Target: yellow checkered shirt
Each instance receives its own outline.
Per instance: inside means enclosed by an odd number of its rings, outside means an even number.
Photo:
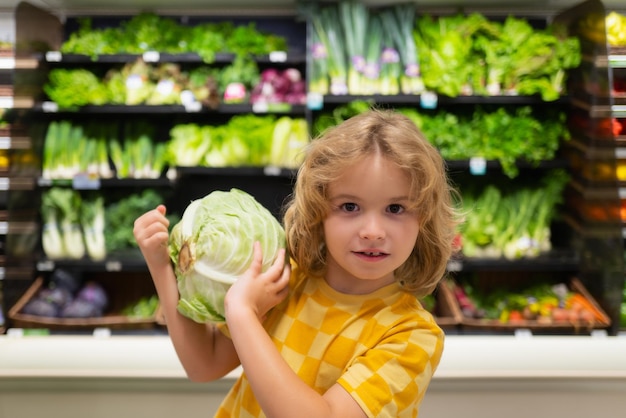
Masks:
[[[395,283],[367,295],[349,295],[335,291],[323,279],[313,278],[306,279],[294,268],[291,279],[289,297],[271,311],[264,325],[282,356],[304,382],[321,394],[337,382],[354,398],[369,417],[417,417],[420,404],[434,372],[439,363],[443,349],[444,334],[430,313],[425,310],[414,296],[404,291]],[[266,417],[257,402],[244,372],[229,392],[215,416],[219,418],[233,418]],[[280,392],[275,397],[280,401]]]

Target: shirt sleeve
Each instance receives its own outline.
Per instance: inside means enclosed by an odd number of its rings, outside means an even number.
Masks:
[[[443,350],[444,334],[432,318],[417,323],[399,325],[376,346],[368,349],[351,364],[338,382],[355,400],[369,417],[416,417],[423,397],[440,360]]]

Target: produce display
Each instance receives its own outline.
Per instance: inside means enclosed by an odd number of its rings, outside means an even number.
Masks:
[[[34,297],[26,303],[21,312],[25,314],[45,317],[78,318],[101,317],[109,305],[109,297],[106,291],[99,283],[92,281],[83,281],[68,271],[57,268],[50,277],[46,285],[38,290]]]
[[[259,32],[253,23],[237,25],[227,21],[186,24],[181,20],[143,13],[110,28],[96,28],[90,19],[78,19],[79,27],[59,48],[68,61],[50,62],[44,92],[63,112],[52,117],[42,142],[41,240],[45,257],[56,262],[82,260],[102,261],[112,256],[138,257],[131,226],[137,216],[165,200],[155,190],[74,190],[72,181],[83,178],[90,180],[178,178],[184,167],[256,167],[297,169],[310,137],[386,99],[375,96],[371,101],[332,99],[320,109],[307,108],[307,94],[374,96],[381,95],[504,96],[538,96],[528,101],[473,99],[470,107],[453,100],[451,106],[427,106],[418,98],[397,97],[405,106],[392,106],[411,118],[448,161],[479,159],[499,162],[504,176],[469,176],[478,182],[461,185],[465,223],[460,226],[458,241],[464,257],[489,262],[538,258],[552,249],[550,226],[560,213],[563,192],[570,179],[564,170],[538,171],[522,180],[522,163],[537,164],[555,159],[562,144],[570,141],[572,110],[546,103],[565,96],[566,73],[581,62],[579,39],[565,36],[563,29],[509,16],[495,21],[477,13],[434,16],[420,14],[417,4],[403,3],[375,8],[356,1],[344,0],[332,3],[300,2],[300,12],[311,24],[306,43],[311,47],[306,63],[276,63],[266,55],[288,49],[286,38]],[[169,245],[181,295],[179,311],[198,322],[223,322],[223,298],[228,287],[247,266],[252,239],[268,238],[263,254],[271,257],[284,243],[284,234],[277,220],[249,195],[235,189],[228,192],[215,192],[192,202],[182,216],[168,214],[173,229]],[[460,278],[453,293],[466,318],[520,327],[532,323],[589,329],[605,323],[568,283],[551,284],[543,284],[515,292],[504,290],[506,279],[482,293]],[[115,307],[123,316],[152,320],[159,305],[155,295],[140,296]],[[597,125],[585,128],[603,130],[610,139],[624,134],[626,124],[621,118],[607,118]],[[94,113],[107,112],[106,104],[116,113],[131,105],[139,117],[101,122]],[[235,196],[236,218],[247,223],[246,231],[236,230],[220,214]],[[185,113],[174,107],[175,119],[156,123],[158,106],[184,106]],[[40,303],[49,283],[21,311],[51,308]],[[227,256],[202,250],[216,245],[204,240],[219,236],[219,247]],[[423,299],[426,308],[437,314],[437,295]],[[81,306],[74,315],[98,316],[102,312]],[[618,15],[606,20],[608,30],[619,25]],[[619,77],[615,77],[614,93],[625,91]],[[89,55],[93,62],[68,56],[74,54]],[[441,318],[459,326],[460,318]],[[217,267],[213,255],[227,261]],[[150,51],[161,54],[160,59],[150,59]],[[49,316],[62,318],[60,308]],[[113,180],[105,184],[135,184]],[[123,294],[130,281],[117,289]]]
[[[165,105],[182,105],[190,107],[196,103],[211,109],[217,108],[221,102],[228,104],[251,103],[256,105],[267,104],[265,111],[288,110],[290,105],[304,105],[306,101],[305,83],[299,69],[292,67],[281,69],[271,67],[260,71],[255,61],[237,58],[230,64],[223,67],[211,67],[201,66],[183,70],[179,64],[171,63],[149,64],[139,57],[135,62],[110,69],[102,77],[90,70],[82,68],[75,69],[57,68],[51,70],[44,89],[49,99],[65,110],[72,110],[88,105],[125,105],[129,106],[142,105],[152,106]]]
[[[502,257],[513,260],[523,258],[531,258],[548,252],[552,249],[550,227],[552,222],[557,216],[558,204],[562,202],[563,191],[569,179],[569,175],[563,170],[552,170],[535,183],[519,185],[491,183],[483,187],[477,184],[460,186],[463,210],[466,215],[465,221],[460,227],[463,255],[467,257],[498,258]]]
[[[170,132],[171,140],[167,143],[166,160],[169,167],[205,167],[272,166],[292,169],[299,167],[302,157],[302,153],[309,141],[308,125],[305,119],[286,116],[277,117],[273,115],[260,116],[252,114],[235,115],[227,123],[216,126],[191,123],[173,126]]]
[[[70,258],[75,259],[83,258],[86,254],[86,248],[89,248],[89,256],[97,260],[105,258],[106,253],[104,242],[104,208],[101,200],[94,200],[90,205],[82,204],[80,194],[75,190],[68,188],[53,188],[42,195],[41,217],[43,222],[42,229],[42,246],[46,255],[52,259]]]
[[[285,247],[285,234],[281,225],[273,215],[250,195],[238,189],[232,189],[228,191],[214,191],[202,198],[192,201],[185,210],[180,221],[172,228],[169,245],[171,259],[174,264],[180,296],[178,307],[179,312],[199,323],[224,321],[224,297],[229,287],[245,272],[252,262],[253,244],[258,241],[261,245],[263,257],[262,264],[263,272],[273,264],[278,250]]]
[[[116,201],[105,203],[105,196],[99,191],[82,194],[78,191],[67,187],[52,187],[42,193],[42,246],[45,256],[52,260],[88,258],[95,261],[104,260],[110,253],[120,253],[126,250],[137,248],[132,232],[132,224],[137,217],[163,201],[162,196],[152,189],[145,189],[142,193],[131,194]],[[174,215],[168,215],[173,223],[179,218]]]
[[[555,112],[545,111],[540,115],[529,106],[520,106],[513,110],[502,107],[492,111],[479,107],[470,113],[456,113],[442,109],[434,111],[419,110],[414,107],[397,106],[397,110],[410,117],[422,131],[427,139],[440,150],[442,156],[448,160],[465,160],[475,157],[499,161],[505,174],[512,178],[518,176],[518,168],[516,164],[519,160],[537,164],[554,158],[561,143],[570,139],[570,134],[565,125],[565,114],[559,111]],[[313,129],[314,134],[368,109],[371,103],[364,101],[354,101],[349,104],[339,106],[331,111],[321,111],[314,122]]]
[[[305,119],[285,116],[247,114],[233,116],[227,123],[215,126],[190,123],[174,125],[170,130],[170,140],[157,142],[154,138],[154,126],[146,122],[137,121],[123,126],[123,139],[119,135],[119,123],[91,123],[85,125],[64,120],[51,121],[46,132],[42,165],[42,178],[48,180],[72,179],[82,176],[92,179],[126,178],[141,179],[155,179],[161,177],[168,168],[202,166],[206,167],[271,166],[293,169],[299,166],[304,148],[309,142],[308,126]],[[176,172],[170,172],[169,177],[174,176]]]
[[[154,317],[158,308],[159,302],[158,298],[155,294],[151,296],[143,297],[139,299],[139,300],[128,305],[121,310],[122,314],[132,318],[142,318],[146,319]]]
[[[80,27],[61,45],[60,52],[70,54],[85,54],[97,59],[98,55],[111,54],[141,54],[148,51],[155,51],[165,53],[196,53],[207,63],[213,63],[218,53],[230,53],[241,56],[252,54],[261,55],[276,51],[287,51],[286,38],[258,31],[254,22],[244,25],[236,25],[231,21],[211,22],[203,22],[193,26],[183,25],[173,18],[160,16],[146,12],[134,16],[115,27],[99,28],[92,27],[92,19],[88,18],[79,19]]]
[[[580,64],[581,54],[578,38],[567,36],[565,29],[550,24],[544,29],[534,28],[527,20],[510,16],[502,22],[492,20],[479,13],[445,16],[417,15],[415,5],[403,3],[380,9],[368,8],[358,1],[344,0],[335,4],[321,6],[317,4],[302,7],[301,13],[311,21],[314,29],[311,53],[313,63],[309,92],[338,95],[407,94],[421,94],[428,91],[451,97],[462,95],[539,95],[546,101],[557,100],[565,91],[566,71]]]
[[[554,326],[561,326],[572,327],[576,329],[588,329],[607,326],[607,315],[588,296],[579,291],[581,285],[578,281],[574,290],[571,284],[563,282],[551,283],[546,281],[519,289],[512,290],[503,288],[491,289],[487,292],[475,286],[469,281],[451,281],[447,284],[451,289],[465,317],[476,321],[472,323],[497,324],[511,325],[511,327]]]
[[[137,285],[133,278],[121,276],[101,277],[97,279],[89,278],[73,269],[56,268],[46,277],[37,277],[31,286],[9,311],[9,317],[15,327],[45,329],[91,329],[99,327],[106,327],[118,329],[125,328],[151,327],[154,323],[158,302],[153,286]]]

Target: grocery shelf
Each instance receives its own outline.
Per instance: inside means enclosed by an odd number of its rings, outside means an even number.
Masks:
[[[107,63],[116,64],[133,62],[140,58],[149,63],[165,62],[170,63],[187,63],[208,64],[197,53],[164,53],[156,51],[149,51],[139,54],[131,54],[127,53],[117,54],[104,54],[92,56],[81,54],[69,54],[58,51],[49,51],[42,55],[38,55],[34,60],[44,61],[48,63],[79,64],[99,63],[100,64]],[[255,62],[262,64],[289,64],[298,65],[306,62],[306,56],[303,54],[297,54],[280,51],[261,56],[255,56]],[[234,54],[228,53],[218,53],[210,64],[215,65],[231,63],[234,59]]]
[[[548,271],[552,272],[575,271],[579,268],[579,260],[575,251],[570,249],[557,249],[544,254],[541,254],[536,257],[527,257],[511,260],[503,257],[499,258],[462,258],[451,260],[448,264],[448,272],[494,271],[523,271],[527,272],[534,271]]]
[[[52,272],[57,268],[76,269],[86,273],[101,272],[135,272],[137,271],[144,272],[148,271],[145,261],[137,248],[136,252],[132,250],[119,254],[108,254],[105,260],[97,261],[92,260],[85,257],[77,260],[65,259],[54,260],[45,258],[38,261],[36,267],[38,272]]]
[[[538,96],[530,96],[510,95],[490,96],[472,95],[452,97],[437,95],[437,104],[475,104],[509,105],[540,104],[544,105],[547,103],[552,105],[569,103],[569,97],[563,96],[556,100],[551,102],[546,102]],[[376,94],[374,95],[324,95],[322,99],[324,104],[340,104],[349,103],[355,101],[371,101],[376,103],[399,104],[420,104],[424,95],[408,95],[404,94],[396,95],[382,95]]]
[[[74,114],[178,114],[207,112],[225,114],[240,114],[245,113],[270,114],[304,115],[305,109],[305,105],[276,104],[274,105],[260,104],[220,104],[216,109],[212,109],[203,105],[199,102],[191,103],[187,105],[178,104],[172,105],[124,105],[120,104],[98,105],[86,105],[76,109],[61,109],[55,102],[47,101],[39,103],[32,103],[31,107],[33,112],[61,114],[67,113]]]

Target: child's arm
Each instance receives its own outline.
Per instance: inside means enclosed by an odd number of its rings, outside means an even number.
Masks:
[[[239,360],[231,340],[222,334],[214,325],[198,323],[181,315],[177,310],[179,296],[176,279],[169,255],[168,246],[168,234],[169,220],[165,217],[166,207],[160,204],[156,209],[147,212],[135,220],[133,232],[134,236],[145,259],[155,286],[161,307],[163,311],[168,332],[181,363],[190,379],[194,381],[208,381],[222,377],[239,365]]]
[[[272,267],[265,272],[261,273],[262,256],[260,246],[256,244],[254,250],[254,258],[251,268],[228,291],[225,302],[227,324],[241,363],[260,406],[268,417],[321,417],[362,418],[367,417],[357,402],[337,383],[322,396],[302,381],[283,359],[260,322],[267,311],[286,296],[290,273],[290,267],[284,267],[285,259],[284,250],[280,253]]]

